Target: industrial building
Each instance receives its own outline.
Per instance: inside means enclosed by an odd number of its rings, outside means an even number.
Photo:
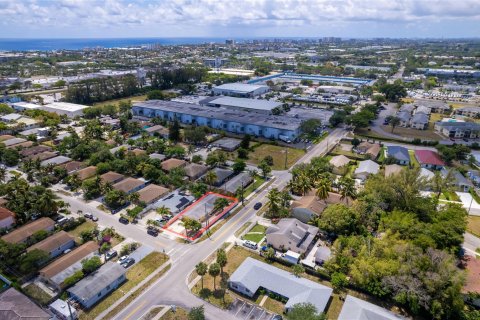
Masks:
[[[78,116],[82,116],[83,114],[83,110],[89,106],[84,105],[62,102],[54,102],[49,104],[42,106],[41,107],[42,110],[54,113],[61,115],[65,115],[71,118]]]
[[[268,86],[248,84],[242,83],[228,83],[216,87],[212,89],[213,95],[221,95],[237,97],[245,97],[243,98],[254,97],[266,93],[270,90]]]
[[[246,98],[226,97],[213,97],[200,101],[200,105],[217,108],[224,108],[229,110],[238,111],[245,111],[271,115],[274,109],[282,107],[282,103],[274,101],[251,99]]]
[[[279,139],[280,135],[286,136],[291,141],[295,140],[300,133],[300,127],[302,120],[297,118],[286,116],[273,116],[265,115],[243,111],[232,111],[227,109],[219,110],[186,103],[170,101],[156,100],[141,102],[137,102],[132,106],[132,111],[135,116],[140,116],[152,118],[157,117],[171,121],[175,119],[184,124],[204,126],[239,134],[249,134],[254,136],[272,139]]]

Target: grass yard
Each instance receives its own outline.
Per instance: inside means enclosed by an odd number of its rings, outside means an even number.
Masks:
[[[410,158],[410,163],[411,163],[413,167],[420,167],[420,165],[415,156],[414,150],[408,150]]]
[[[152,309],[149,312],[141,318],[141,320],[151,320],[165,307],[156,307]]]
[[[97,227],[97,225],[96,223],[89,220],[86,220],[85,222],[78,226],[74,229],[70,231],[68,231],[68,234],[75,238],[75,242],[78,244],[81,244],[82,242],[80,235],[83,231],[86,231],[91,230]]]
[[[419,130],[411,128],[395,127],[393,134],[395,134],[404,137],[413,139],[417,138],[423,140],[427,139],[432,140],[438,140],[443,139],[441,136],[434,132],[433,125],[431,125],[425,130]],[[382,129],[387,132],[391,132],[391,126],[389,126],[381,125]]]
[[[164,320],[188,320],[188,313],[185,309],[177,307],[175,312],[172,312],[172,310],[170,310],[164,315],[159,319]]]
[[[302,149],[286,148],[281,146],[277,146],[269,144],[260,144],[256,146],[255,145],[254,150],[249,153],[247,162],[252,164],[257,165],[268,155],[272,156],[274,163],[272,167],[273,170],[285,170],[285,160],[286,156],[285,153],[287,149],[287,168],[289,168],[299,160],[306,152]]]
[[[147,95],[141,95],[139,96],[134,96],[118,99],[109,100],[101,102],[95,103],[94,102],[94,106],[116,105],[117,105],[121,102],[134,101],[144,101],[147,99]]]
[[[250,184],[246,189],[245,187],[245,192],[244,197],[246,197],[250,194],[256,189],[262,185],[266,180],[262,177],[257,177],[254,182]]]
[[[246,234],[244,235],[242,239],[247,240],[254,241],[252,242],[258,243],[265,237],[265,233],[267,228],[264,226],[257,224]]]
[[[386,147],[382,147],[379,153],[378,161],[379,163],[383,163],[383,162],[385,159],[385,153]]]
[[[37,302],[42,305],[47,306],[48,302],[53,298],[49,295],[39,287],[36,284],[32,283],[23,288],[23,291],[29,296]]]
[[[240,236],[242,232],[246,230],[251,224],[251,222],[246,222],[242,227],[235,232],[235,235],[236,237]]]
[[[440,199],[443,200],[451,201],[455,201],[459,202],[461,200],[455,192],[444,192],[440,195]]]
[[[128,270],[126,274],[127,281],[105,298],[95,305],[92,309],[83,311],[80,314],[80,320],[88,320],[96,318],[101,313],[122,297],[129,291],[137,285],[149,275],[163,264],[168,261],[168,256],[158,252],[152,252],[143,259]]]
[[[467,227],[467,231],[479,237],[480,237],[480,216],[473,216],[469,215],[467,219],[468,222]]]
[[[262,307],[267,310],[280,315],[283,313],[285,306],[282,302],[276,300],[269,297],[268,296]]]

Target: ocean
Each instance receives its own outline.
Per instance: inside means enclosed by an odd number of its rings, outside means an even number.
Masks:
[[[77,50],[87,48],[103,47],[103,48],[126,47],[131,47],[154,44],[167,45],[197,44],[210,43],[225,43],[226,38],[83,38],[77,38],[75,39],[0,39],[0,50],[9,51],[36,51],[67,50]]]

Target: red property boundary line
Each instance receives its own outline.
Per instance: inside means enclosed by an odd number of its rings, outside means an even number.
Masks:
[[[188,206],[177,215],[171,219],[168,223],[163,226],[162,229],[166,230],[175,234],[181,237],[190,241],[194,241],[199,237],[220,219],[234,207],[239,202],[237,198],[233,197],[226,196],[221,194],[210,191],[206,193],[196,201]],[[178,220],[190,210],[194,207],[198,205],[201,201],[209,195],[214,195],[218,197],[227,199],[233,202],[227,207],[219,214],[214,217],[212,221],[211,219],[208,224],[197,232],[193,237],[189,237],[181,233],[168,229],[169,225],[170,226]]]

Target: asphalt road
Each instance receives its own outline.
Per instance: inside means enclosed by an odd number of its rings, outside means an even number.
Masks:
[[[268,190],[267,188],[260,193],[208,239],[197,244],[185,245],[177,243],[174,248],[166,252],[171,256],[172,267],[165,275],[154,283],[113,319],[131,320],[138,319],[153,306],[157,304],[182,306],[187,309],[204,304],[206,319],[234,319],[233,315],[209,304],[192,294],[187,285],[187,279],[197,263],[205,259],[216,250],[237,230],[247,222],[256,218],[256,211],[252,206],[257,202],[265,203]],[[325,139],[313,147],[297,163],[309,162],[314,157],[323,155],[348,132],[343,129],[336,129]],[[291,178],[291,174],[287,171],[276,171],[272,173],[276,178],[270,187],[283,188]]]

